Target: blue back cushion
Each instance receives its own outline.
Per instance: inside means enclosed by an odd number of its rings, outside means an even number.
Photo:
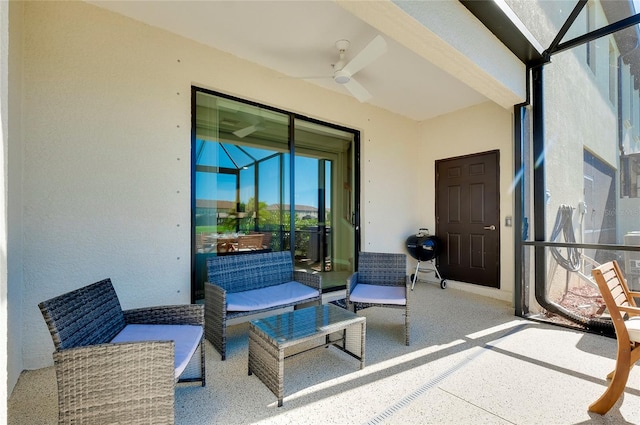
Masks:
[[[238,292],[266,287],[288,282],[293,280],[293,265],[292,256],[289,251],[219,256],[207,258],[207,270],[208,282],[219,285],[228,292]]]

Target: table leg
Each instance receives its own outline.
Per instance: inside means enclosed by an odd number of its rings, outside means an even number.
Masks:
[[[360,367],[361,371],[364,368],[365,364],[365,349],[366,343],[365,345],[366,335],[366,322],[363,321],[361,324],[361,347],[360,352],[361,350],[360,363]]]
[[[249,334],[248,375],[255,374],[278,399],[278,407],[283,406],[284,386],[284,349],[276,346],[268,341],[266,337],[251,324]]]
[[[277,389],[278,403],[278,407],[281,407],[283,405],[284,387],[284,349],[278,349],[277,372]]]
[[[366,325],[366,321],[364,321],[348,326],[345,330],[345,336],[343,340],[344,346],[344,351],[351,354],[354,357],[360,360],[360,369],[363,369],[365,365]]]

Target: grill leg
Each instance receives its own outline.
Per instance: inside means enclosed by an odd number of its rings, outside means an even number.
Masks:
[[[442,277],[439,272],[436,265],[435,264],[434,260],[431,260],[434,266],[434,269],[435,275],[438,280],[442,280]]]
[[[411,290],[413,291],[415,285],[416,279],[417,281],[418,272],[420,264],[420,263],[419,259],[418,261],[412,281]]]

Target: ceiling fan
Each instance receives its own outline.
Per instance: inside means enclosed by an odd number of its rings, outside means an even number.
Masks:
[[[378,35],[366,45],[361,51],[348,62],[345,61],[345,55],[351,43],[347,40],[338,40],[335,44],[339,52],[339,61],[332,65],[334,69],[333,80],[337,83],[344,86],[353,96],[361,102],[369,100],[372,96],[365,87],[352,77],[361,70],[375,61],[387,51],[387,44],[382,36]]]
[[[332,78],[337,83],[343,86],[357,99],[361,102],[365,102],[372,97],[368,90],[352,77],[357,73],[372,63],[384,54],[387,50],[387,44],[385,40],[382,36],[378,35],[359,52],[348,62],[345,60],[346,53],[350,45],[349,41],[345,39],[338,40],[335,45],[339,52],[339,59],[336,63],[332,64],[334,70],[333,76],[313,77],[302,77],[302,79],[323,78]],[[241,113],[246,116],[245,120],[249,125],[233,132],[236,137],[243,138],[257,131],[265,130],[265,122],[264,117]]]
[[[237,113],[245,122],[249,124],[248,126],[235,130],[232,134],[239,138],[243,138],[257,131],[261,131],[265,129],[265,120],[260,113],[260,111],[257,111],[258,115],[251,114],[241,110],[240,109]]]
[[[337,62],[331,65],[333,68],[333,75],[327,76],[293,77],[303,79],[320,79],[331,78],[338,84],[342,85],[357,99],[361,102],[365,102],[372,97],[368,90],[352,77],[358,72],[375,61],[387,51],[387,44],[385,40],[382,36],[378,35],[359,52],[348,62],[345,59],[346,53],[350,45],[349,41],[345,39],[338,40],[335,45],[339,53],[339,58]]]
[[[243,138],[257,131],[260,131],[264,129],[264,124],[261,122],[258,123],[250,125],[241,129],[234,131],[233,134],[239,138]]]

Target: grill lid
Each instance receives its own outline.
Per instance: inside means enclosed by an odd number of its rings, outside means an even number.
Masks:
[[[429,235],[428,231],[424,232],[425,229],[421,229],[416,235],[409,236],[406,241],[407,250],[412,257],[419,261],[428,261],[432,260],[438,256],[440,251],[440,240],[435,236]]]

